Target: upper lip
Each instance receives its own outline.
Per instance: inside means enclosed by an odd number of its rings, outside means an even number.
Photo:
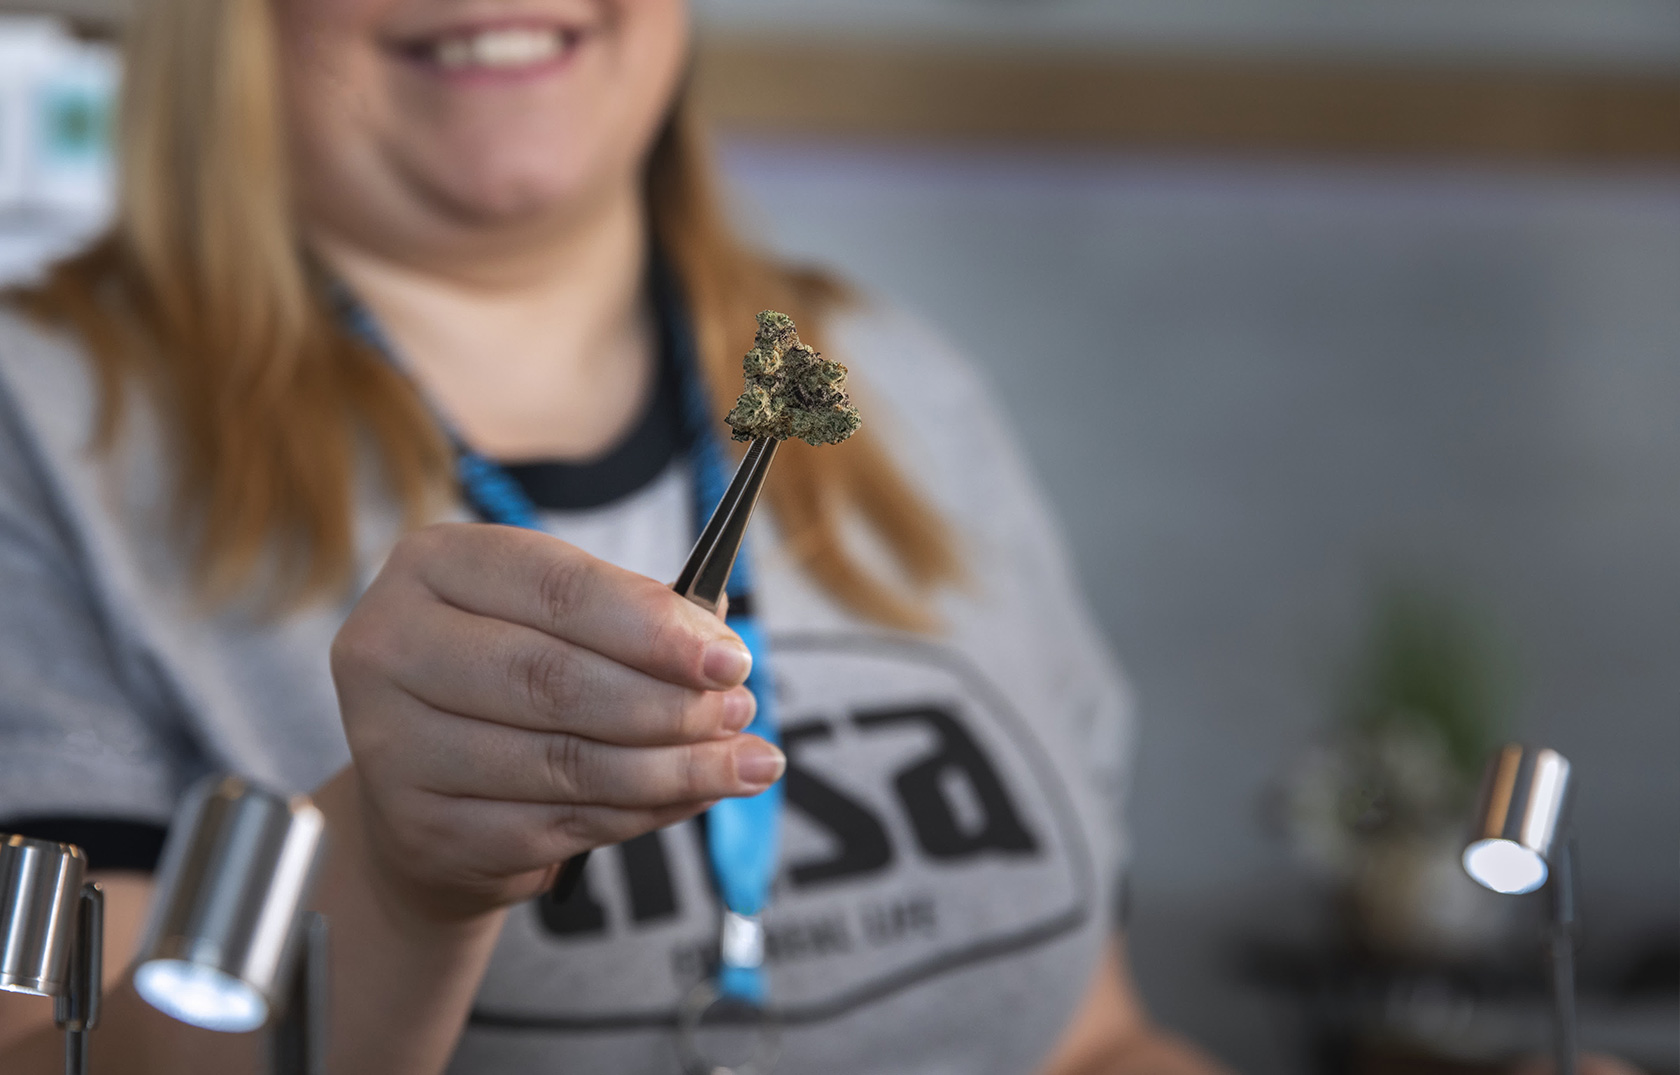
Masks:
[[[464,37],[502,29],[521,29],[548,30],[572,36],[584,33],[591,28],[593,21],[587,14],[532,10],[522,12],[502,10],[485,12],[481,15],[456,16],[446,21],[440,20],[397,28],[384,36],[391,46],[405,51],[428,46],[453,37]]]

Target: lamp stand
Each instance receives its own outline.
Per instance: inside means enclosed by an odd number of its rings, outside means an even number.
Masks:
[[[1577,919],[1574,888],[1573,840],[1564,840],[1553,854],[1551,864],[1551,919],[1548,932],[1548,948],[1553,1006],[1554,1060],[1557,1075],[1577,1075],[1578,1033],[1574,956],[1575,932]]]
[[[66,1032],[65,1075],[87,1075],[89,1068],[89,1034],[97,1025],[101,1002],[104,905],[102,888],[96,883],[88,882],[81,888],[77,906],[67,985],[64,993],[54,999],[54,1021]]]
[[[284,1008],[271,1033],[271,1075],[325,1075],[328,1017],[328,924],[324,914],[309,912],[303,916],[300,927],[302,934],[290,989]]]

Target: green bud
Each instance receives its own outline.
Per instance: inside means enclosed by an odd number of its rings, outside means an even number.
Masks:
[[[726,418],[736,440],[750,440],[762,437],[781,439],[800,438],[814,445],[842,442],[859,428],[862,419],[846,391],[846,369],[841,363],[821,358],[819,353],[800,342],[792,319],[773,310],[760,312],[754,348],[743,359],[746,385],[734,408]]]

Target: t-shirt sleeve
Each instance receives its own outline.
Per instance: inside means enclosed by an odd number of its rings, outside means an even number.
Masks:
[[[165,707],[147,699],[136,678],[144,659],[131,654],[120,661],[117,635],[99,604],[74,526],[15,405],[0,380],[0,828],[28,829],[31,819],[97,819],[145,825],[166,824],[192,756],[177,723]]]
[[[75,845],[85,853],[89,870],[155,872],[169,828],[161,823],[104,818],[29,815],[16,818],[0,818],[0,832]]]

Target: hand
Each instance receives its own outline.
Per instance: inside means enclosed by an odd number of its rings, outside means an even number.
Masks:
[[[531,897],[549,885],[558,863],[586,849],[626,839],[691,817],[722,797],[757,794],[779,777],[786,762],[775,746],[743,733],[756,705],[744,685],[751,654],[723,622],[652,580],[612,566],[550,536],[506,527],[446,523],[405,537],[348,618],[332,646],[332,667],[359,790],[368,853],[387,888],[432,916],[470,917]]]

